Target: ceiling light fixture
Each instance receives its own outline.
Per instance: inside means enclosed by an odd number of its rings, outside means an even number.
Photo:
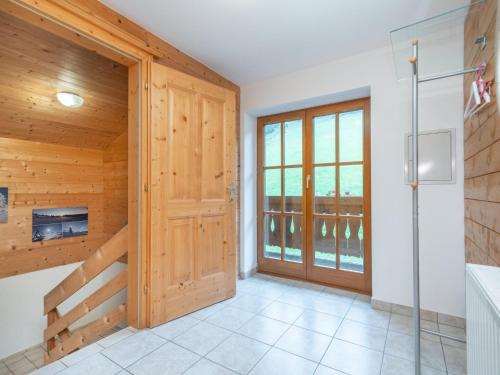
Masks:
[[[58,92],[56,95],[59,102],[63,105],[70,108],[78,108],[82,106],[84,102],[84,99],[80,96],[74,93],[68,92]]]

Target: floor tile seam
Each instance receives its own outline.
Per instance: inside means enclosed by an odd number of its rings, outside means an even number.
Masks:
[[[156,327],[147,329],[148,332],[150,332],[156,336],[168,341],[172,341],[176,338],[180,336],[191,329],[199,325],[202,321],[195,318],[192,318],[197,320],[197,321],[194,325],[190,327],[186,330],[176,335],[169,339],[166,338],[155,332],[154,329],[160,327],[161,325]],[[163,324],[167,324],[174,321],[169,321],[171,322],[169,322]],[[116,343],[123,341],[121,340]]]
[[[200,358],[188,367],[188,368],[181,372],[183,373],[180,374],[184,374],[197,364],[204,359],[204,357],[200,357]]]
[[[447,375],[448,373],[448,366],[445,353],[443,344],[440,336],[440,347],[442,352],[444,365],[445,367],[445,371]]]
[[[309,308],[297,305],[294,305],[286,302],[278,301],[274,301],[277,302],[282,303],[287,305],[290,306],[303,309],[305,310],[309,310],[313,311],[320,312],[343,319],[347,314],[349,310],[349,308],[347,311],[345,315],[343,316],[338,315],[334,315],[330,313],[327,313]],[[269,304],[268,308],[270,306]]]
[[[383,365],[386,354],[386,347],[389,334],[389,328],[388,330],[389,325],[389,324],[388,324],[385,338],[383,352],[382,361],[379,373],[379,375],[383,375],[382,374]],[[390,323],[390,321],[388,322]]]
[[[248,374],[252,372],[253,370],[263,359],[274,347],[275,346],[269,346],[266,351],[258,360],[250,369],[246,374]]]
[[[164,346],[169,343],[171,343],[171,341],[164,338],[153,333],[156,336],[166,341],[160,345],[151,351],[150,351],[131,363],[125,367],[124,367],[115,361],[103,352],[106,350],[101,351],[100,353],[112,362],[117,365],[122,369],[126,369],[130,368],[130,367],[143,359],[154,352],[155,352]]]
[[[325,356],[332,344],[334,339],[335,339],[335,336],[343,323],[348,313],[352,306],[352,302],[351,305],[342,319],[339,325],[335,331],[328,345],[319,362],[321,365],[323,361]]]
[[[375,328],[379,329],[384,330],[387,332],[389,331],[388,327],[386,328],[376,325],[363,322],[356,320],[355,320],[348,318],[347,313],[346,316],[345,320],[351,322],[355,323],[371,328]]]
[[[14,362],[10,365],[5,362],[1,362],[6,366],[9,371],[13,373],[15,371],[11,369],[11,366],[16,364],[25,359],[32,364],[34,364],[29,360],[30,359],[25,356],[24,351],[20,351],[22,352],[15,353],[11,355],[16,355],[18,354],[23,357]],[[8,358],[7,356],[6,358]]]
[[[384,351],[384,355],[386,355],[386,354],[393,357],[411,362],[411,363],[415,363],[416,362],[412,359],[409,359],[405,357],[396,354],[390,353],[386,353],[388,352]],[[434,370],[436,370],[442,372],[443,372],[442,369],[437,368],[427,364],[425,364],[423,365]],[[444,372],[447,373],[447,371]]]

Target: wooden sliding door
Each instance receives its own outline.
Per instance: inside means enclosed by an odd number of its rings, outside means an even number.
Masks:
[[[369,99],[364,99],[261,118],[258,123],[258,166],[259,180],[258,205],[259,245],[258,250],[259,270],[274,273],[297,277],[361,291],[371,293],[371,256]]]
[[[235,96],[233,92],[158,64],[153,63],[151,71],[152,78],[151,97],[152,108],[151,163],[151,204],[150,325],[154,326],[235,295],[236,274],[235,251]]]

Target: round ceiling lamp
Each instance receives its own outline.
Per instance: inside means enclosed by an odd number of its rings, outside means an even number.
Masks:
[[[74,93],[68,92],[58,92],[56,95],[59,102],[64,106],[71,108],[78,108],[82,106],[84,102],[84,99],[80,96]]]

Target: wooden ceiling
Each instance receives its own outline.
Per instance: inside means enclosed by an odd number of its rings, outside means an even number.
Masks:
[[[95,53],[4,13],[0,12],[0,137],[5,137],[88,148],[103,149],[127,129],[128,72],[126,67]],[[66,108],[57,101],[56,93],[62,91],[73,92],[83,97],[85,101],[82,107],[75,109]]]

